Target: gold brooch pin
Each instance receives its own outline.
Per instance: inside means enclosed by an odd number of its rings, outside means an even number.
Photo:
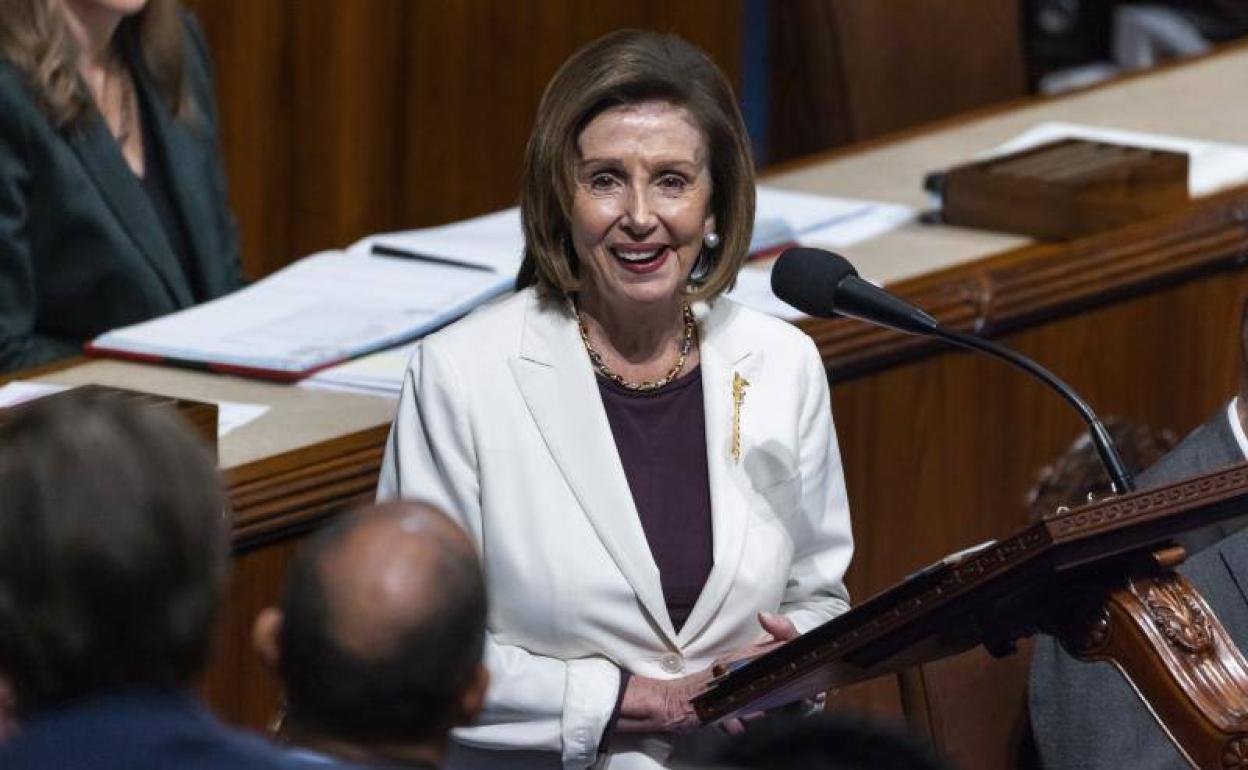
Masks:
[[[735,463],[740,461],[740,413],[745,394],[745,390],[751,383],[735,371],[732,385],[733,407],[732,440],[731,453]]]

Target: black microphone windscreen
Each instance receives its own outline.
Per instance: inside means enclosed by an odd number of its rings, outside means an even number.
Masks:
[[[775,296],[806,314],[817,317],[832,317],[837,314],[833,306],[837,287],[846,277],[858,275],[851,263],[839,255],[819,249],[803,247],[786,249],[774,264],[771,276],[771,286]]]

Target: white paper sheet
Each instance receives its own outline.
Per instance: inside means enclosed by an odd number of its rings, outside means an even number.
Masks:
[[[847,248],[897,228],[914,219],[917,211],[905,205],[792,192],[760,185],[758,189],[755,241],[750,251],[764,250],[779,243],[792,242],[833,250]],[[737,284],[727,295],[744,305],[787,320],[801,319],[805,315],[775,297],[770,287],[770,277],[773,261],[747,263],[738,275]],[[757,233],[761,225],[765,229],[762,244]],[[787,233],[781,241],[774,233]],[[783,224],[764,225],[777,220]]]
[[[239,428],[254,421],[270,410],[268,405],[215,400],[218,407],[218,439]]]
[[[789,242],[826,245],[833,248],[844,248],[884,233],[914,219],[916,212],[910,207],[898,204],[842,198],[783,190],[760,185],[757,189],[755,230],[750,249],[751,253],[765,250]]]
[[[1248,182],[1248,146],[1211,142],[1180,137],[1061,122],[1048,122],[1036,126],[984,155],[985,158],[1023,150],[1062,139],[1073,138],[1185,153],[1189,154],[1189,193],[1194,197],[1206,196],[1227,188]]]
[[[300,381],[298,386],[313,389],[353,392],[397,398],[401,391],[408,362],[417,343],[410,343],[399,347],[371,354],[340,365],[322,370]]]
[[[16,380],[8,383],[0,388],[0,408],[9,408],[42,397],[65,390],[67,386],[53,385],[45,383]]]
[[[214,401],[218,407],[217,434],[219,438],[242,426],[255,420],[269,410],[268,405],[223,401]],[[40,382],[34,382],[17,380],[0,387],[0,408],[9,408],[42,397],[66,390],[71,386]]]
[[[735,301],[753,309],[787,320],[795,320],[803,318],[804,314],[776,297],[772,291],[770,283],[771,271],[774,261],[748,264],[739,272],[736,284],[727,295]]]
[[[513,208],[442,226],[368,236],[347,249],[350,253],[367,254],[374,244],[380,244],[418,253],[429,254],[493,268],[501,272],[515,272],[519,266],[524,245],[519,209]]]

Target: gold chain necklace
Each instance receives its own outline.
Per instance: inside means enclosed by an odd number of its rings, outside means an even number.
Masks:
[[[592,345],[581,313],[573,303],[572,308],[576,317],[581,338],[592,364],[601,375],[624,388],[638,392],[652,392],[665,386],[675,380],[683,369],[692,346],[696,330],[696,323],[691,309],[688,303],[682,303],[683,329],[683,339],[679,354],[672,368],[660,379],[635,383],[627,381],[607,367],[600,354]]]

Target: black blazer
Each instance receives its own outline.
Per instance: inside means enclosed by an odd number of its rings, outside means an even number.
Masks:
[[[192,284],[171,246],[153,205],[97,112],[77,127],[58,131],[42,111],[26,78],[9,64],[0,59],[0,372],[33,365],[78,353],[83,342],[109,330],[193,305]],[[166,169],[172,202],[185,224],[190,260],[205,299],[222,295],[242,285],[237,229],[228,205],[225,178],[218,150],[217,125],[208,51],[196,24],[187,16],[185,54],[197,114],[192,122],[177,121],[160,95],[123,23],[122,53],[130,67],[153,142],[144,148],[150,163],[156,153]]]

